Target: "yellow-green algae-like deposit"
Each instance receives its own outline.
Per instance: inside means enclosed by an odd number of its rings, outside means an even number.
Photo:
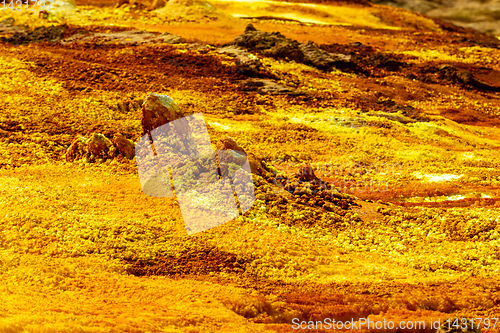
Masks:
[[[500,318],[500,42],[497,38],[408,11],[359,1],[307,3],[278,1],[160,1],[82,2],[43,11],[40,3],[29,2],[29,10],[0,9],[0,332],[296,332],[293,321],[352,320],[422,321],[427,324],[420,332],[435,332],[430,320],[454,318],[491,318],[491,325],[480,324],[482,332],[500,332],[493,318]],[[255,205],[240,218],[203,232],[187,235],[176,198],[153,198],[142,193],[134,156],[119,150],[142,137],[142,101],[150,92],[171,96],[186,114],[203,112],[213,146],[222,138],[229,135],[261,164],[253,176],[256,198]],[[66,154],[71,144],[84,145],[91,137],[112,150],[99,156]],[[329,187],[321,189],[311,183],[320,180]],[[382,331],[365,327],[354,332]],[[252,42],[254,34],[264,41]],[[274,37],[280,42],[265,44]]]

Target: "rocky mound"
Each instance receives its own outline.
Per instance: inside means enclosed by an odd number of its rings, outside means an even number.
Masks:
[[[244,34],[236,37],[234,41],[223,46],[238,46],[250,51],[256,51],[266,56],[278,59],[285,59],[294,61],[312,66],[322,70],[328,71],[335,67],[340,68],[353,67],[350,56],[342,54],[333,54],[321,49],[312,42],[307,43],[302,43],[292,39],[287,38],[279,32],[265,32],[257,30],[251,23],[246,28]]]
[[[73,141],[63,157],[68,161],[85,160],[91,162],[102,160],[110,159],[121,156],[131,159],[135,157],[135,144],[131,141],[127,139],[120,133],[116,133],[111,139],[100,133],[93,133],[88,137],[78,136]],[[150,93],[145,99],[142,105],[142,132],[141,136],[147,134],[152,130],[170,122],[187,116],[169,96]],[[269,170],[263,160],[252,153],[245,151],[235,140],[228,136],[224,136],[217,144],[217,150],[231,150],[240,151],[247,156],[252,173],[270,179],[275,176]],[[186,129],[186,133],[189,133],[189,129]],[[221,173],[219,165],[219,174]]]
[[[429,16],[450,21],[460,26],[472,28],[482,32],[486,32],[496,35],[500,35],[500,26],[499,22],[500,18],[500,0],[458,0],[454,1],[440,0],[370,0],[374,3],[388,5],[406,9],[428,15]]]
[[[142,135],[144,135],[150,131],[165,124],[183,117],[187,115],[183,112],[182,112],[176,103],[169,96],[150,93],[145,99],[142,105],[142,120],[141,124],[143,130]]]
[[[172,44],[183,43],[184,39],[178,36],[166,32],[162,34],[140,30],[130,30],[107,32],[92,32],[81,29],[74,29],[65,24],[52,26],[43,26],[30,30],[28,26],[24,25],[15,25],[15,18],[9,18],[0,22],[0,35],[4,35],[0,40],[19,45],[40,42],[60,43],[64,45],[79,43],[91,43],[97,45],[133,45],[162,43],[167,44]],[[117,30],[124,30],[119,28]]]
[[[45,27],[45,26],[38,27],[31,31],[27,25],[15,25],[15,18],[9,18],[0,22],[0,35],[3,35],[7,37],[0,37],[0,41],[4,41],[15,44],[25,44],[42,41],[51,42],[57,42],[63,39],[68,26],[64,24],[62,25]]]
[[[454,317],[456,318],[451,318],[443,323],[440,328],[435,331],[437,333],[481,333],[481,329],[477,326],[473,320],[466,320],[464,323],[463,318],[458,318]]]
[[[127,31],[106,33],[89,33],[81,32],[61,40],[61,44],[86,43],[93,43],[97,45],[111,44],[116,45],[116,44],[125,45],[136,45],[148,43],[156,43],[175,44],[184,42],[181,37],[168,33],[159,34],[140,30],[131,30]]]
[[[134,156],[134,143],[126,138],[120,133],[116,133],[110,140],[100,133],[92,133],[88,138],[81,136],[75,138],[64,156],[66,161],[85,160],[93,162],[99,159],[104,160],[113,158],[120,155],[132,160]]]

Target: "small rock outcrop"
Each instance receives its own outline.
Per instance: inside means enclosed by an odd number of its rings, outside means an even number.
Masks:
[[[15,25],[15,19],[13,18],[8,18],[1,21],[0,22],[0,35],[19,34],[26,34],[29,30],[28,26],[22,25]]]
[[[221,138],[217,145],[217,150],[231,150],[240,151],[247,155],[249,165],[252,173],[261,176],[265,176],[268,174],[268,170],[262,162],[262,160],[252,153],[246,151],[232,138],[228,136],[224,136],[226,137]]]
[[[64,35],[67,29],[67,25],[66,24],[51,26],[44,26],[36,27],[34,30],[30,31],[29,27],[25,25],[15,25],[15,20],[10,18],[0,22],[0,34],[5,36],[0,37],[0,41],[3,41],[17,45],[41,42],[47,42],[54,43],[59,41],[64,38]]]
[[[55,0],[49,12],[61,15],[63,15],[71,13],[71,11],[75,10],[77,7],[75,0]]]
[[[111,156],[115,153],[113,145],[111,141],[102,134],[98,133],[93,133],[85,142],[87,151],[90,155],[95,157],[106,158]]]
[[[239,145],[237,143],[234,139],[228,136],[225,136],[218,141],[217,148],[219,150],[231,150],[240,151],[246,154],[245,150]]]
[[[275,192],[280,194],[284,197],[290,197],[290,195],[300,199],[300,203],[316,206],[320,206],[327,211],[335,211],[339,208],[346,210],[356,204],[353,197],[345,193],[341,193],[335,184],[321,179],[315,175],[313,169],[309,163],[302,167],[294,174],[289,174],[278,171],[276,167],[273,172],[275,175],[269,180],[275,187]]]
[[[302,91],[291,87],[285,86],[271,80],[267,79],[253,78],[248,79],[239,81],[240,88],[246,92],[256,92],[262,95],[270,94],[273,95],[289,95],[296,96],[306,94]]]
[[[67,37],[68,26],[65,24],[50,26],[43,26],[37,27],[31,31],[27,25],[15,25],[15,20],[11,17],[0,22],[0,35],[3,35],[0,40],[16,44],[25,44],[41,42],[49,42],[54,43],[58,42],[64,45],[79,43],[92,43],[98,45],[114,45],[118,44],[123,45],[158,44],[174,44],[183,43],[184,39],[176,35],[166,32],[162,34],[140,30],[133,30],[117,32],[102,33],[98,33],[81,30],[75,34]],[[57,12],[66,12],[71,9],[71,1],[66,2],[62,1],[60,9],[52,9]],[[45,15],[49,15],[48,11],[40,11]]]
[[[234,57],[236,59],[236,63],[238,67],[238,73],[245,76],[250,77],[262,77],[261,70],[263,66],[260,60],[251,55],[249,52],[244,49],[237,46],[228,46],[217,49],[218,52],[224,54]]]
[[[308,164],[304,167],[300,168],[295,176],[301,181],[312,181],[319,180],[319,179],[315,174],[313,168]]]
[[[346,67],[346,63],[350,63],[351,59],[350,55],[338,54],[333,54],[321,49],[312,42],[306,43],[302,43],[292,39],[287,38],[279,32],[265,32],[257,30],[251,23],[246,28],[244,34],[236,37],[234,41],[224,46],[236,46],[244,48],[248,50],[257,51],[266,56],[278,59],[287,59],[302,63],[327,71],[337,66]]]
[[[87,138],[80,136],[74,139],[67,151],[64,157],[65,157],[66,161],[72,161],[86,159],[93,162],[96,159],[109,159],[121,155],[129,159],[133,158],[135,154],[133,142],[127,139],[120,133],[116,133],[111,140],[107,138],[101,133],[93,133]]]
[[[67,150],[65,156],[66,161],[72,161],[80,159],[84,157],[85,155],[85,146],[86,138],[81,136],[74,139],[70,146]]]
[[[168,96],[150,93],[143,102],[142,107],[142,121],[141,123],[143,131],[142,135],[143,135],[154,129],[174,120],[182,118],[185,116],[173,99]]]
[[[78,43],[94,43],[98,45],[116,45],[114,44],[127,45],[156,44],[158,43],[169,44],[175,44],[182,43],[184,40],[179,36],[168,33],[168,32],[161,34],[139,30],[131,30],[129,31],[102,33],[89,33],[81,32],[73,35],[62,40],[60,43],[64,45]]]

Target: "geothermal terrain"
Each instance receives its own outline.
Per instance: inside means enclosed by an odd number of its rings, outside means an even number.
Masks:
[[[500,35],[500,0],[371,0],[372,3],[383,4],[407,9],[431,16],[436,18],[445,19],[454,23],[460,26],[473,28],[480,31]]]
[[[402,9],[359,1],[327,2],[244,1],[82,2],[56,4],[49,9],[32,1],[19,12],[7,6],[0,14],[0,332],[296,332],[292,320],[319,321],[327,318],[405,321],[418,320],[428,324],[425,328],[406,331],[435,332],[429,322],[451,318],[500,318],[500,41],[498,37]],[[144,134],[144,100],[152,93],[168,95],[176,102],[183,116],[202,112],[214,148],[229,137],[246,152],[252,164],[256,203],[241,217],[203,232],[188,235],[176,198],[149,197],[141,190],[133,144]],[[500,324],[488,325],[481,324],[482,332],[499,332]],[[357,332],[381,331],[364,328]]]

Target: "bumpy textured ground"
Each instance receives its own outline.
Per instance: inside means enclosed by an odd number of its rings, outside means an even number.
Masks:
[[[131,5],[94,7],[80,1],[77,11],[50,13],[0,11],[0,19],[15,18],[0,23],[0,332],[294,332],[292,320],[352,319],[421,320],[455,317],[500,318],[500,92],[500,40],[400,9],[361,3],[304,4],[273,1],[234,2],[218,0],[210,3],[173,1],[154,11]],[[75,137],[99,132],[110,138],[118,131],[133,142],[141,136],[141,102],[150,91],[171,96],[186,113],[204,112],[212,142],[228,134],[245,149],[264,159],[268,172],[255,178],[257,203],[242,218],[188,237],[175,199],[148,197],[142,193],[134,160],[121,157],[110,159],[65,161],[64,154]],[[286,37],[304,44],[311,40],[322,50],[351,57],[321,65],[293,55],[244,45],[242,51],[250,65],[221,47],[243,34],[248,23],[263,32],[279,31]],[[308,163],[317,176],[335,186],[328,191],[284,191],[276,180],[280,171],[291,176]],[[132,34],[129,30],[148,30],[152,34]],[[175,44],[161,43],[161,37]]]

